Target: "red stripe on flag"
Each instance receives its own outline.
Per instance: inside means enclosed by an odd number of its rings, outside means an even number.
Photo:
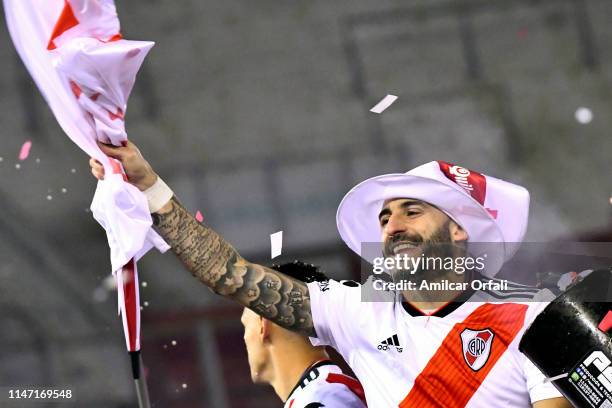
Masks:
[[[527,305],[507,303],[508,304],[485,304],[480,306],[466,318],[463,322],[455,324],[434,355],[416,379],[412,388],[409,393],[399,405],[400,408],[417,407],[443,407],[447,408],[464,407],[480,386],[493,367],[506,350],[522,327],[527,309]],[[474,371],[464,362],[461,332],[466,329],[477,330],[490,329],[494,334],[489,357],[485,365],[479,371]]]
[[[138,320],[139,305],[137,299],[136,275],[134,261],[132,258],[122,269],[123,277],[123,285],[125,309],[125,317],[127,321],[128,331],[126,334],[128,337],[129,351],[137,351],[137,339],[139,327]]]
[[[73,27],[74,27],[80,23],[76,18],[72,9],[72,8],[67,0],[65,0],[63,9],[58,20],[57,21],[52,32],[51,37],[48,43],[47,50],[54,50],[56,47],[54,40],[66,31]]]

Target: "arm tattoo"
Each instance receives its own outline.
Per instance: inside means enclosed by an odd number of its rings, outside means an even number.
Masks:
[[[235,249],[213,230],[200,223],[173,197],[171,201],[171,211],[153,214],[155,228],[171,247],[173,251],[191,273],[216,293],[232,298],[264,317],[286,328],[310,336],[316,336],[312,320],[308,289],[305,283],[269,268],[248,262],[241,257]]]

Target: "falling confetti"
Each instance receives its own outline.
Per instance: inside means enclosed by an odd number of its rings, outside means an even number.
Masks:
[[[23,161],[24,160],[28,158],[32,144],[32,142],[28,140],[22,146],[20,150],[19,156],[19,160]]]
[[[168,347],[165,343],[163,346],[163,349],[167,349]]]
[[[52,195],[48,195],[47,194],[46,199],[50,201],[51,200],[53,199]]]
[[[65,194],[66,192],[67,194],[67,189],[65,188],[61,188],[61,192]]]
[[[591,122],[593,118],[593,114],[591,110],[588,108],[584,107],[580,107],[576,110],[575,114],[575,118],[579,123],[583,124],[587,124]]]
[[[282,241],[283,231],[279,231],[270,235],[271,247],[271,259],[275,259],[274,258],[281,255],[282,251]]]
[[[93,300],[99,303],[106,301],[108,297],[108,293],[104,288],[100,286],[95,289],[92,294]]]
[[[146,307],[150,306],[149,305],[148,301],[144,301],[144,306]]]
[[[72,168],[71,171],[71,173],[76,173],[76,169],[74,168]]]
[[[148,285],[146,281],[144,281],[141,283],[142,287],[147,287],[147,285]]]
[[[388,95],[383,98],[380,102],[370,109],[370,113],[371,112],[379,114],[381,113],[388,108],[391,104],[395,102],[398,98],[397,96],[388,94]]]
[[[172,346],[176,346],[177,344],[178,343],[174,340],[172,340],[171,343]]]
[[[196,213],[195,217],[197,221],[201,223],[203,221],[203,217],[202,213],[198,210]]]
[[[35,161],[36,163],[40,163],[40,158],[36,158]]]
[[[187,388],[187,384],[185,383],[183,383],[182,386],[183,389],[186,389]]]
[[[107,290],[115,290],[117,287],[117,283],[115,277],[111,275],[110,275],[103,279],[102,286]]]
[[[612,206],[612,195],[609,200],[609,201]]]
[[[18,162],[16,165],[15,163],[15,167],[18,171],[21,167],[21,166]]]
[[[1,158],[0,156],[0,162],[4,161],[3,160],[2,156]]]

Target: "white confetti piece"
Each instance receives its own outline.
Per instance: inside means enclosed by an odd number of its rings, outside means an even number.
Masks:
[[[61,192],[65,194],[66,192],[67,194],[67,189],[65,188],[61,188]]]
[[[391,104],[395,102],[398,98],[397,96],[388,94],[388,95],[383,98],[380,102],[370,109],[370,113],[371,112],[379,114],[381,113],[388,108]]]
[[[587,124],[591,122],[593,118],[593,114],[591,110],[588,108],[584,107],[580,107],[576,110],[575,114],[575,118],[579,123],[583,124]]]
[[[555,381],[559,379],[561,379],[566,377],[570,374],[569,373],[565,373],[552,377],[546,378],[544,381],[544,383],[547,383]]]
[[[76,173],[76,169],[74,168],[72,168],[71,171],[71,173]]]
[[[144,301],[143,305],[145,306],[143,307],[148,307],[149,306],[149,302],[148,301]]]
[[[36,158],[35,161],[36,163],[40,163],[40,158]]]
[[[172,339],[171,344],[172,346],[176,346],[177,345],[177,341],[173,340]]]
[[[46,199],[50,201],[51,200],[53,199],[52,195],[48,195],[47,194]]]
[[[271,259],[275,259],[274,258],[281,255],[282,251],[282,243],[283,231],[279,231],[270,235],[271,247]]]
[[[107,300],[108,296],[108,292],[102,287],[98,287],[94,289],[92,297],[95,302],[101,303]]]
[[[181,385],[183,389],[186,389],[187,388],[187,384],[185,383],[184,383]]]
[[[148,285],[149,284],[145,281],[144,281],[141,283],[142,287],[147,287]]]
[[[28,158],[32,144],[32,142],[28,140],[22,146],[20,150],[19,156],[19,160],[23,161],[24,160]]]
[[[21,167],[21,166],[18,162],[16,165],[15,163],[15,168],[18,169],[22,168]]]

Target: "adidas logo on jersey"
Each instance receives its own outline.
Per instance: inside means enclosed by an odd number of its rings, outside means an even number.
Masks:
[[[394,334],[394,335],[383,341],[377,346],[378,350],[387,351],[391,347],[395,347],[396,351],[400,354],[403,350],[403,349],[400,345],[399,340],[397,334]]]

